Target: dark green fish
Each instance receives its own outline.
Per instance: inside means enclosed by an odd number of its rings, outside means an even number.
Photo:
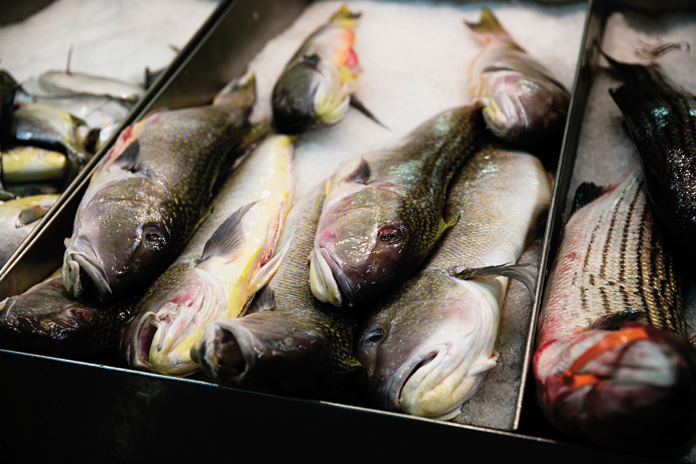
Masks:
[[[0,346],[5,349],[15,350],[84,361],[113,361],[119,345],[118,333],[121,325],[128,316],[137,301],[137,295],[128,295],[114,304],[106,305],[88,296],[77,299],[72,298],[63,287],[61,276],[57,275],[33,287],[25,293],[5,299],[0,304]]]
[[[448,184],[457,171],[478,148],[484,136],[484,124],[479,107],[465,106],[446,111],[432,118],[411,132],[403,143],[395,148],[380,150],[357,156],[334,173],[326,182],[326,198],[317,230],[315,246],[312,252],[310,273],[313,294],[320,300],[339,306],[349,303],[354,305],[373,299],[405,281],[426,257],[444,231],[456,222],[457,216],[442,219]]]
[[[339,385],[358,369],[359,364],[352,354],[356,327],[354,319],[341,315],[336,309],[313,298],[309,284],[308,257],[313,245],[315,231],[324,196],[321,188],[317,188],[289,213],[278,247],[281,251],[289,246],[277,271],[249,310],[250,314],[240,318],[208,324],[203,337],[191,350],[191,357],[199,364],[210,379],[220,384],[270,392],[304,395],[325,391]]]
[[[80,296],[86,287],[92,287],[102,301],[108,301],[129,287],[143,287],[159,276],[181,251],[202,219],[212,197],[212,187],[225,156],[241,138],[255,97],[255,81],[252,77],[246,84],[229,86],[216,99],[212,105],[178,110],[153,112],[139,122],[125,129],[111,150],[95,171],[76,214],[73,233],[64,256],[63,281],[71,295]]]
[[[665,224],[672,239],[688,250],[691,256],[696,256],[696,249],[693,238],[696,234],[696,97],[679,88],[660,72],[656,66],[644,66],[621,63],[606,57],[623,78],[626,83],[617,89],[612,88],[609,92],[625,117],[626,124],[640,156],[648,195],[658,218]]]

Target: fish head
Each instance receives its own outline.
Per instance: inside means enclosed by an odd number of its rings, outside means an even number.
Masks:
[[[419,416],[450,420],[458,414],[462,404],[474,394],[488,371],[496,365],[497,355],[493,349],[497,335],[497,318],[492,304],[473,283],[456,284],[461,288],[452,293],[437,285],[421,288],[421,284],[410,284],[417,297],[404,299],[393,297],[370,317],[357,339],[356,357],[363,367],[366,381],[378,405],[387,410],[400,411]]]
[[[65,287],[74,296],[80,296],[85,289],[97,295],[100,300],[109,301],[126,289],[142,288],[172,260],[175,251],[174,229],[175,209],[169,206],[172,201],[159,186],[142,178],[134,177],[127,182],[115,182],[93,191],[90,200],[82,202],[75,218],[74,232],[66,248],[62,273]]]
[[[61,279],[57,278],[23,294],[8,298],[0,303],[0,339],[4,348],[75,359],[88,359],[99,352],[101,328],[105,322],[97,301],[76,301],[68,297],[63,288]]]
[[[312,291],[317,299],[338,306],[347,304],[358,305],[383,293],[403,280],[422,260],[425,253],[419,246],[417,215],[405,214],[404,203],[408,201],[399,190],[386,185],[373,184],[325,205],[317,227],[315,245],[310,257],[310,280]]]
[[[272,103],[274,124],[281,133],[292,134],[297,134],[318,126],[336,124],[343,118],[349,107],[354,84],[343,79],[340,70],[329,61],[320,58],[317,54],[302,56],[290,63],[277,82],[273,91]]]
[[[696,351],[684,340],[678,339],[666,331],[635,323],[626,323],[616,331],[592,330],[575,337],[560,353],[540,377],[537,366],[538,399],[544,413],[554,425],[566,434],[612,448],[652,453],[660,453],[685,446],[693,437],[696,430],[696,385],[693,380],[696,369]]]

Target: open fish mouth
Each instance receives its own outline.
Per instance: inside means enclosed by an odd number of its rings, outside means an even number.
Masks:
[[[312,291],[316,298],[323,302],[327,302],[337,307],[341,306],[345,303],[346,299],[351,300],[354,292],[348,280],[335,259],[329,250],[322,248],[314,248],[311,255],[310,272],[310,282]]]
[[[76,297],[81,296],[84,292],[86,286],[91,282],[98,292],[100,301],[110,301],[113,297],[113,293],[104,271],[101,262],[91,256],[88,252],[76,252],[66,253],[66,265],[62,270],[63,282],[69,293]]]
[[[152,369],[149,357],[151,347],[154,336],[158,327],[156,314],[152,312],[148,312],[138,321],[136,329],[137,336],[132,341],[129,351],[126,356],[128,364],[137,369],[151,371]]]
[[[202,341],[191,349],[191,357],[203,370],[210,378],[220,383],[235,385],[240,383],[254,361],[252,353],[254,344],[254,338],[252,333],[242,327],[226,324],[215,323],[207,325]]]

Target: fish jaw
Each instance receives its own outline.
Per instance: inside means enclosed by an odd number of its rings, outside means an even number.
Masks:
[[[457,282],[460,289],[457,299],[409,301],[395,317],[388,320],[376,318],[377,324],[366,327],[360,340],[356,356],[367,371],[368,382],[372,384],[379,404],[386,409],[405,412],[414,415],[446,420],[456,417],[462,404],[474,395],[488,371],[496,365],[497,355],[494,350],[498,329],[500,303],[496,296],[504,279],[487,278],[488,284],[469,282]],[[408,321],[410,311],[422,314],[422,326],[416,327]],[[381,330],[384,335],[382,339],[375,342],[374,335]],[[437,319],[432,319],[428,313],[437,314]]]
[[[329,253],[325,250],[321,250],[313,249],[311,253],[310,266],[310,285],[313,293],[319,301],[326,302],[338,307],[343,306],[345,298],[338,283],[334,275],[334,270],[340,271],[335,264],[335,260],[331,259]],[[328,263],[330,260],[334,265],[332,268]]]
[[[535,354],[534,365],[539,404],[547,418],[559,429],[568,435],[587,440],[603,446],[662,454],[667,450],[681,447],[693,437],[696,427],[693,411],[696,407],[696,387],[692,380],[696,366],[696,353],[686,341],[680,340],[665,331],[646,325],[627,323],[618,331],[596,330],[585,332],[570,340],[557,340],[539,348]],[[609,343],[605,340],[619,338],[622,332],[628,334],[623,336],[623,342]],[[643,333],[638,336],[630,336],[635,332]],[[597,346],[607,346],[598,351]]]
[[[112,299],[113,294],[107,278],[103,270],[103,265],[94,249],[89,244],[89,240],[78,237],[69,244],[64,255],[64,264],[61,272],[63,284],[67,291],[75,297],[79,297],[83,294],[86,285],[92,284],[103,301]]]

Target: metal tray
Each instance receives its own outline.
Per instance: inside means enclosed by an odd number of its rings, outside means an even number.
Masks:
[[[389,459],[427,457],[431,459],[458,458],[480,462],[509,462],[524,456],[539,462],[657,462],[648,458],[617,453],[571,443],[547,426],[536,405],[533,382],[527,381],[529,357],[534,342],[532,330],[527,340],[523,384],[527,387],[518,404],[519,429],[514,433],[425,419],[332,402],[301,400],[219,387],[206,382],[147,374],[130,370],[0,350],[0,361],[5,377],[0,384],[0,394],[5,400],[0,428],[0,453],[11,462],[70,460],[76,462],[137,462],[194,459],[234,459],[237,453],[248,452],[258,456],[371,459],[376,452]],[[226,82],[244,72],[247,64],[270,38],[292,23],[309,1],[293,0],[224,0],[122,124],[124,128],[156,107],[179,108],[207,103]],[[84,171],[0,272],[0,299],[23,291],[58,268],[62,259],[62,238],[70,234],[73,217],[97,159],[107,151],[113,139]],[[605,19],[612,6],[600,1],[590,2],[567,126],[543,246],[541,267],[545,276],[562,227],[561,216],[569,188],[586,102],[592,84],[593,42],[601,37]],[[544,279],[540,279],[536,291],[534,314],[538,313]]]

